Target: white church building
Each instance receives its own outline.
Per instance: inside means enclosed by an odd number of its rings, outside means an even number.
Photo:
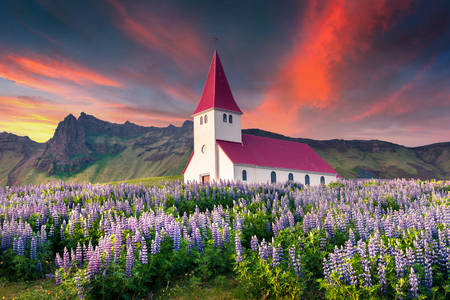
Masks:
[[[245,134],[242,134],[241,125],[242,112],[234,99],[217,52],[215,52],[210,66],[209,71],[199,104],[193,114],[194,140],[194,150],[183,172],[185,182],[195,181],[205,183],[210,181],[231,180],[252,183],[269,183],[293,181],[308,185],[315,185],[335,181],[339,174],[307,144]]]

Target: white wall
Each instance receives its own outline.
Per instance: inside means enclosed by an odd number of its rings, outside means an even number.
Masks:
[[[222,149],[218,146],[218,168],[219,178],[222,180],[233,180],[235,179],[234,172],[234,166],[232,162]]]
[[[234,165],[234,176],[236,180],[242,180],[242,170],[247,170],[247,183],[270,183],[271,176],[271,172],[275,170],[276,176],[276,182],[284,182],[288,180],[288,174],[292,173],[294,177],[294,181],[300,183],[305,184],[305,175],[309,175],[311,185],[319,185],[321,176],[325,176],[325,183],[336,182],[336,175],[332,174],[313,172],[293,170],[288,169],[272,168],[261,167],[249,165]]]
[[[216,139],[229,141],[241,143],[242,142],[241,125],[241,114],[238,113],[215,109],[215,131]],[[223,122],[223,114],[226,114],[227,118],[227,122]],[[228,120],[230,114],[232,117],[232,121],[231,125]]]
[[[213,109],[196,115],[193,117],[194,127],[194,154],[184,174],[184,181],[200,181],[202,175],[210,175],[210,180],[218,180],[217,165],[217,150],[215,132],[214,126],[215,122],[215,114]],[[202,153],[202,148],[204,144],[206,147],[205,153]],[[203,124],[200,124],[200,118],[203,117]],[[207,123],[204,122],[205,115],[207,115]]]
[[[241,114],[217,109],[212,109],[207,111],[196,114],[193,118],[194,126],[194,154],[184,174],[184,178],[185,182],[190,181],[201,181],[201,176],[210,174],[210,180],[228,179],[232,180],[234,175],[232,164],[228,157],[223,153],[219,157],[219,148],[216,143],[216,139],[242,143],[241,128]],[[223,122],[223,116],[224,112],[227,116],[227,122]],[[233,122],[229,124],[229,115],[232,114]],[[202,153],[201,148],[206,145],[206,152]],[[205,115],[207,116],[208,122],[204,122]],[[223,168],[222,173],[219,169],[219,164]],[[200,124],[200,118],[204,118],[203,119],[203,124]]]

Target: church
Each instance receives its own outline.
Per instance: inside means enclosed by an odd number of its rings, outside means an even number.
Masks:
[[[307,185],[314,185],[325,184],[336,180],[339,174],[307,144],[251,135],[241,133],[241,120],[243,113],[234,99],[217,52],[215,51],[199,103],[193,114],[194,140],[194,150],[183,172],[185,182],[199,182],[203,183],[223,180],[240,181],[250,183],[271,183],[292,181]]]

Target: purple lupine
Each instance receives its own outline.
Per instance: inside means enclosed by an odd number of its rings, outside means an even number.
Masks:
[[[230,243],[230,234],[228,225],[225,225],[223,229],[224,233],[223,232],[224,236],[224,240],[226,243]]]
[[[238,230],[235,234],[235,242],[236,258],[236,262],[237,264],[241,263],[243,258],[242,257],[242,246],[239,234],[239,232]]]
[[[59,272],[59,270],[56,270],[55,273],[55,283],[57,286],[61,284],[61,280]]]
[[[75,258],[77,262],[78,267],[81,267],[82,265],[82,249],[80,244],[78,241],[77,245]]]
[[[291,261],[292,267],[294,271],[297,276],[301,276],[301,266],[300,259],[295,253],[295,246],[291,246],[293,247],[289,248],[289,256]]]
[[[173,244],[173,248],[176,252],[177,251],[180,249],[181,241],[181,231],[180,224],[177,222],[175,222],[174,231]]]
[[[354,234],[352,229],[349,229],[349,241],[351,242],[352,246],[356,246],[356,242]]]
[[[265,261],[266,260],[268,259],[268,255],[267,244],[264,238],[261,242],[261,244],[259,246],[259,255],[260,259]]]
[[[37,241],[36,236],[33,235],[31,242],[30,255],[30,259],[34,260],[36,259],[36,255]]]
[[[17,244],[17,254],[18,256],[22,256],[24,255],[25,245],[26,239],[21,236],[19,236]]]
[[[66,247],[64,247],[63,254],[63,267],[65,272],[67,272],[70,267],[70,260],[68,251]]]
[[[357,282],[357,277],[356,277],[354,269],[351,263],[349,262],[347,262],[346,265],[347,279],[348,283],[353,286],[356,286]]]
[[[440,266],[443,273],[446,273],[447,271],[447,260],[448,258],[447,253],[447,249],[444,232],[443,230],[438,230],[438,238],[439,244],[438,257],[438,261]]]
[[[384,260],[382,259],[380,259],[378,265],[377,276],[379,281],[381,293],[385,293],[384,292],[386,288],[386,264]]]
[[[418,279],[414,271],[414,267],[410,269],[409,281],[410,289],[410,293],[412,298],[416,298],[418,295]]]
[[[198,227],[196,227],[194,232],[194,236],[197,247],[198,252],[202,253],[204,249],[203,247],[203,243],[202,238],[200,231]]]
[[[331,272],[330,267],[328,261],[326,257],[323,258],[323,264],[322,264],[324,276],[325,280],[326,279],[329,284],[331,284],[331,276],[330,278]]]
[[[134,257],[133,250],[131,246],[131,245],[127,247],[126,259],[125,276],[130,277],[131,275],[132,270],[134,263]]]
[[[430,288],[432,287],[433,281],[433,274],[432,270],[431,257],[430,259],[429,255],[425,255],[424,262],[424,274],[425,272],[424,281],[424,286]]]
[[[88,278],[91,279],[99,272],[101,267],[101,263],[98,251],[93,251],[92,249],[90,256],[89,255],[88,270]]]
[[[320,240],[320,249],[323,251],[325,251],[326,246],[327,242],[327,239],[322,237]]]
[[[148,254],[146,242],[147,241],[143,240],[141,245],[142,245],[140,252],[139,259],[142,264],[148,264]]]
[[[77,273],[74,278],[75,288],[76,286],[77,292],[79,299],[83,299],[85,298],[84,294],[84,290],[82,284],[81,285],[81,280],[78,273]]]
[[[256,235],[253,235],[251,239],[251,251],[256,252],[258,249],[258,237],[257,239]]]
[[[212,225],[211,231],[212,237],[214,243],[214,247],[217,248],[219,247],[218,235],[219,235],[217,226],[214,222]]]
[[[402,251],[400,250],[402,249],[396,249],[395,252],[394,257],[396,270],[396,274],[397,278],[402,278],[404,275],[404,273],[406,265],[404,256]]]
[[[371,277],[371,272],[369,262],[365,256],[363,257],[361,257],[361,263],[363,271],[363,272],[361,275],[361,276],[363,280],[363,285],[367,287],[368,287],[372,286]]]
[[[272,248],[272,263],[273,267],[276,267],[280,265],[280,262],[279,253],[275,247],[273,245]]]

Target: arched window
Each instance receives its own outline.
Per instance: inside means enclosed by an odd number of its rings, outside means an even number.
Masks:
[[[305,175],[305,185],[310,185],[310,179],[309,175]]]
[[[246,170],[242,170],[242,181],[247,181],[247,174]]]
[[[289,173],[288,176],[288,181],[293,181],[294,179],[294,177],[292,173]]]
[[[231,113],[229,116],[229,123],[232,123],[233,121]]]
[[[204,123],[206,124],[208,120],[207,115],[205,115],[204,118]]]
[[[223,122],[227,122],[227,116],[224,112],[223,117]]]
[[[203,123],[203,116],[201,116],[200,119],[200,125],[204,124]]]
[[[320,182],[321,184],[325,184],[325,177],[323,176],[320,177]]]
[[[276,175],[275,171],[272,171],[271,174],[271,183],[276,183]]]

